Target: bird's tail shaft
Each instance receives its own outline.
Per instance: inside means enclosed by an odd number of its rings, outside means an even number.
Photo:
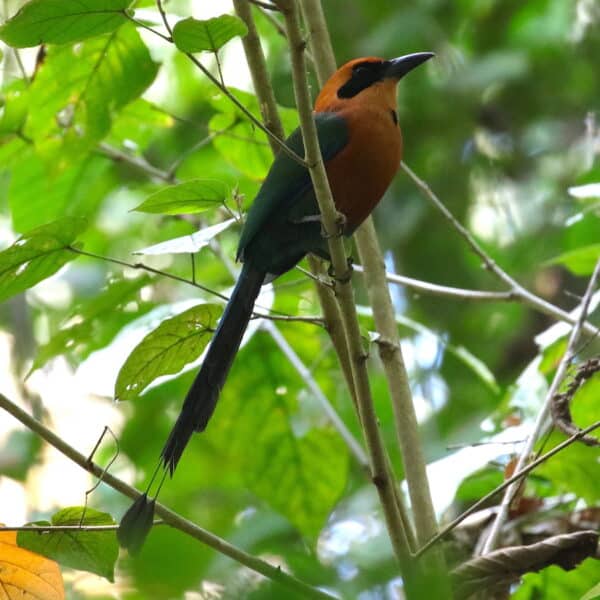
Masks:
[[[180,414],[161,453],[161,459],[164,465],[172,474],[193,432],[204,430],[216,406],[217,401],[252,314],[255,302],[265,278],[265,273],[245,263],[226,308],[221,318],[201,367],[186,397]]]

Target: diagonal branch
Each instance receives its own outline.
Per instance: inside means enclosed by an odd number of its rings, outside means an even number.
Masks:
[[[600,420],[593,424],[579,431],[517,472],[499,486],[482,497],[459,516],[446,526],[418,550],[415,556],[418,557],[422,555],[454,529],[469,516],[490,502],[496,495],[510,487],[515,483],[520,484],[521,480],[537,467],[572,444],[600,427]]]
[[[546,428],[551,404],[554,397],[565,376],[567,369],[575,356],[575,348],[588,312],[590,301],[600,274],[600,258],[594,270],[581,303],[581,311],[577,322],[572,329],[566,350],[560,362],[543,404],[538,414],[532,431],[528,437],[527,441],[522,450],[514,471],[520,471],[528,461],[534,445],[544,429]],[[508,515],[511,504],[520,484],[516,483],[507,489],[485,544],[482,550],[482,554],[489,553],[495,548],[500,531]]]
[[[427,183],[419,177],[403,162],[401,167],[428,199],[444,216],[465,240],[471,249],[481,260],[484,266],[500,280],[509,286],[511,292],[517,296],[521,301],[546,314],[575,325],[578,320],[573,318],[569,314],[532,293],[522,286],[499,266],[495,262],[483,249],[469,232],[454,216],[431,189]],[[599,336],[600,330],[584,320],[582,326],[586,333]]]
[[[162,504],[156,503],[155,513],[160,516],[166,524],[185,533],[224,555],[272,580],[300,593],[303,597],[321,600],[331,599],[331,596],[305,583],[275,566],[247,553],[240,548],[234,545],[189,521]],[[141,496],[140,492],[120,479],[104,471],[104,469],[79,452],[42,424],[20,408],[5,396],[0,393],[0,407],[9,413],[24,425],[85,470],[97,477],[101,477],[105,484],[133,500]]]

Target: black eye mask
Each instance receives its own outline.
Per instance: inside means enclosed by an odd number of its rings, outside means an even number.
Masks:
[[[371,62],[373,61],[365,61],[355,65],[352,70],[352,76],[348,82],[338,89],[337,96],[345,99],[354,97],[360,92],[378,81],[382,80],[387,66],[387,61]]]

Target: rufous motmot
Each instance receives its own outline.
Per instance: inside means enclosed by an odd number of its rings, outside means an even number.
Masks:
[[[309,252],[327,258],[327,246],[318,217],[319,211],[308,170],[284,152],[279,152],[248,214],[240,239],[237,257],[244,265],[200,369],[186,397],[180,414],[161,453],[162,462],[172,474],[193,432],[204,430],[215,409],[217,401],[253,311],[254,305],[262,285],[291,269]],[[434,53],[420,52],[389,60],[372,57],[355,59],[345,64],[333,74],[323,87],[316,100],[314,114],[321,151],[336,208],[344,217],[344,234],[350,236],[373,210],[387,189],[399,167],[402,155],[402,138],[396,111],[396,84],[407,73],[432,57]],[[302,138],[298,128],[285,143],[300,156],[304,154]]]
[[[309,252],[327,259],[328,247],[319,219],[319,210],[308,169],[280,150],[250,210],[240,238],[237,257],[244,265],[216,330],[201,367],[184,401],[181,412],[161,453],[161,462],[172,475],[192,434],[205,429],[211,417],[253,311],[254,305],[262,285],[291,269]],[[396,109],[396,85],[403,76],[432,57],[434,53],[420,52],[389,60],[373,57],[355,59],[345,64],[330,77],[316,99],[314,115],[321,151],[336,208],[344,216],[343,233],[349,237],[372,211],[387,189],[399,167],[402,155],[402,140]],[[140,548],[152,522],[154,501],[149,502],[145,493],[135,502],[122,519],[118,534],[120,544],[134,552]],[[285,142],[299,156],[305,155],[300,130],[296,130]]]

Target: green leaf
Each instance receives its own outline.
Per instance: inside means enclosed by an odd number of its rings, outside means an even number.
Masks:
[[[348,451],[339,434],[323,424],[321,411],[314,405],[314,400],[305,394],[303,383],[289,363],[283,360],[272,342],[263,343],[264,337],[259,335],[239,354],[223,392],[212,427],[211,439],[229,459],[230,463],[238,465],[248,487],[269,505],[283,515],[305,535],[315,538],[346,486],[348,468]],[[309,412],[311,403],[315,413]],[[302,394],[302,403],[297,401]]]
[[[600,258],[600,244],[592,244],[590,245],[581,247],[562,254],[548,261],[548,264],[562,264],[575,274],[581,276],[590,275],[593,271],[596,264]]]
[[[19,156],[15,157],[10,179],[8,199],[12,217],[13,226],[16,231],[22,232],[65,216],[91,216],[95,208],[113,186],[117,184],[116,176],[110,168],[110,162],[98,155],[86,155],[81,162],[70,163],[70,167],[55,173],[34,151],[28,144],[20,151]]]
[[[76,569],[90,572],[104,577],[110,581],[114,582],[114,568],[118,555],[118,544],[116,538],[115,530],[99,531],[87,531],[83,529],[58,532],[19,531],[17,537],[18,545],[57,561],[62,565]],[[81,525],[85,526],[116,525],[110,514],[98,511],[92,508],[76,507],[69,507],[59,511],[52,516],[51,522],[43,521],[35,522],[31,525],[48,526],[60,526]]]
[[[184,52],[192,53],[206,51],[216,52],[231,39],[238,36],[244,37],[248,31],[246,25],[237,17],[225,14],[220,16],[206,20],[197,20],[191,17],[178,22],[173,29],[173,40],[178,49]]]
[[[66,250],[75,240],[77,236],[86,226],[86,220],[81,218],[66,218],[43,226],[28,232],[21,237],[9,248],[0,253],[0,303],[5,300],[32,287],[39,282],[53,274],[61,267],[76,256],[73,252]]]
[[[600,583],[598,583],[589,590],[586,593],[580,600],[592,600],[597,599],[600,595]]]
[[[165,134],[165,129],[171,128],[175,122],[173,118],[158,107],[142,98],[137,98],[121,110],[114,118],[108,141],[116,146],[120,147],[127,146],[128,150],[134,144],[134,152],[141,153],[153,139]]]
[[[141,204],[132,210],[140,212],[171,215],[199,213],[222,205],[229,196],[230,191],[227,185],[219,181],[197,179],[184,182],[180,184],[166,187],[151,195]]]
[[[241,121],[235,113],[224,113],[214,115],[209,122],[210,133],[224,132],[214,138],[212,143],[222,156],[226,160],[243,174],[253,179],[264,179],[273,160],[273,156],[265,134],[257,128],[245,118]]]
[[[17,133],[21,131],[27,117],[29,96],[27,92],[28,84],[25,80],[17,80],[4,88],[3,93],[4,97],[3,100],[4,104],[0,113],[0,134]]]
[[[200,304],[176,316],[164,321],[135,347],[120,370],[115,387],[115,398],[119,400],[129,400],[137,397],[149,384],[160,376],[177,373],[188,363],[199,357],[210,340],[216,326],[218,318],[222,312],[222,306],[214,304]]]
[[[593,558],[588,558],[572,570],[566,571],[556,566],[551,566],[536,573],[529,573],[524,575],[521,586],[511,595],[511,600],[526,600],[577,599],[590,591],[590,587],[600,580],[600,561]]]
[[[0,37],[7,45],[19,48],[36,46],[45,43],[61,44],[79,41],[95,36],[113,31],[127,21],[125,10],[131,2],[127,0],[80,0],[76,1],[60,0],[31,0],[0,28]]]
[[[107,36],[86,41],[74,46],[51,47],[30,88],[30,108],[25,130],[27,137],[34,139],[38,147],[48,137],[56,138],[61,146],[49,150],[49,161],[65,167],[80,158],[82,151],[87,151],[99,140],[109,132],[113,114],[141,95],[154,79],[158,71],[158,65],[152,61],[148,50],[133,25],[127,25]],[[62,160],[57,161],[57,153]]]
[[[458,500],[470,503],[479,499],[494,489],[502,483],[504,478],[502,473],[498,468],[486,467],[466,477],[460,484],[454,497]]]
[[[585,501],[590,506],[595,506],[600,500],[600,490],[596,482],[600,479],[600,448],[587,446],[577,442],[567,447],[536,469],[538,475],[545,477],[555,486],[556,494],[565,493],[573,493]],[[600,375],[596,374],[580,387],[574,397],[571,408],[574,423],[582,428],[600,420],[600,404],[598,400],[600,393]],[[545,443],[544,449],[548,450],[566,439],[565,434],[554,432]],[[590,435],[598,437],[597,431]]]
[[[58,330],[52,333],[48,342],[39,348],[29,374],[38,369],[57,356],[63,356],[78,366],[92,351],[105,347],[126,324],[142,315],[152,307],[151,303],[141,301],[139,297],[140,289],[152,282],[149,277],[143,276],[133,279],[120,279],[111,282],[89,299],[76,305],[61,324]]]

